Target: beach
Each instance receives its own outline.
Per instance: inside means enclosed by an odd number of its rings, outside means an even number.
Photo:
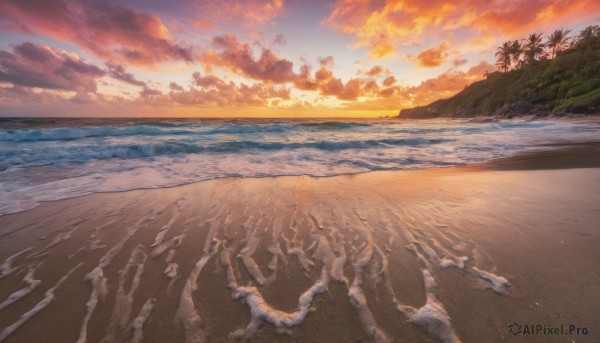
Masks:
[[[508,157],[481,164],[428,170],[380,171],[327,177],[291,176],[252,178],[223,178],[167,188],[100,193],[44,203],[26,211],[0,216],[0,342],[148,341],[215,342],[234,340],[289,342],[339,341],[344,342],[504,342],[591,342],[600,340],[596,319],[600,317],[599,231],[600,169],[597,144],[582,144]],[[544,332],[524,333],[529,324],[546,328]]]

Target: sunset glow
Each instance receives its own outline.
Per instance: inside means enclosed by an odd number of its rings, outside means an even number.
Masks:
[[[502,41],[519,38],[534,32],[545,32],[566,26],[575,32],[599,20],[600,2],[592,0],[498,0],[487,2],[465,0],[452,2],[407,0],[387,1],[348,0],[330,1],[270,0],[232,1],[203,0],[149,1],[35,0],[0,0],[0,116],[209,117],[373,117],[397,114],[399,110],[451,96],[495,69],[494,51]]]

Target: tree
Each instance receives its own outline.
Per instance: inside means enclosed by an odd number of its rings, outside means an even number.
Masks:
[[[581,48],[586,49],[596,44],[600,41],[600,26],[596,25],[597,26],[589,26],[582,30],[578,36],[574,44],[577,48]]]
[[[511,42],[504,42],[502,46],[497,48],[497,51],[495,55],[497,57],[497,61],[496,64],[499,69],[505,71],[503,72],[507,72],[510,67],[511,63]]]
[[[600,46],[600,26],[596,25],[597,26],[589,26],[580,32],[580,33],[575,44],[575,48],[583,50],[587,58],[587,61],[585,69],[586,71],[586,76],[589,76],[589,70],[593,48],[596,46]]]
[[[534,33],[529,36],[525,42],[524,46],[525,60],[528,64],[533,62],[539,58],[543,54],[545,45],[542,41],[542,33],[538,34]]]
[[[546,45],[551,51],[551,58],[555,57],[557,52],[561,51],[567,46],[570,39],[572,39],[568,35],[572,30],[565,30],[561,28],[554,31],[548,38]]]
[[[512,63],[513,63],[515,69],[520,67],[522,63],[522,62],[521,58],[524,52],[524,48],[523,45],[520,40],[515,40],[511,43],[510,47],[510,51],[512,59]]]

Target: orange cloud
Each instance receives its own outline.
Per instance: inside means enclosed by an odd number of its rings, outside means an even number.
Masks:
[[[125,64],[151,65],[168,61],[193,61],[192,53],[190,48],[172,40],[167,29],[157,16],[134,11],[121,5],[98,1],[83,1],[79,2],[55,0],[2,0],[0,4],[0,19],[3,29],[21,31],[28,34],[40,34],[60,40],[77,44],[86,50],[108,61]]]
[[[448,50],[450,45],[446,42],[442,42],[440,45],[431,47],[421,52],[415,57],[409,56],[412,59],[416,60],[422,68],[423,67],[428,68],[437,67],[443,64],[446,60],[449,55]]]
[[[396,83],[397,80],[396,79],[394,76],[390,76],[383,80],[383,86],[387,87],[391,86]]]
[[[490,36],[499,33],[512,36],[524,34],[541,26],[548,28],[566,24],[570,21],[592,18],[600,11],[600,1],[594,0],[494,0],[492,3],[478,0],[462,0],[450,2],[441,0],[390,0],[380,1],[358,0],[339,0],[334,4],[330,15],[323,21],[341,32],[355,36],[355,47],[368,47],[372,57],[382,58],[391,54],[398,44],[420,43],[426,40],[444,40],[449,39],[451,31],[461,28],[472,30],[475,35]]]
[[[320,65],[323,66],[332,66],[334,62],[334,57],[332,56],[325,56],[327,57],[319,58],[318,60]]]
[[[451,70],[441,74],[437,77],[426,80],[415,86],[408,87],[391,84],[393,76],[388,77],[389,81],[384,80],[383,84],[383,88],[374,88],[370,93],[370,97],[363,101],[357,102],[349,102],[343,108],[347,110],[362,111],[371,111],[395,113],[400,109],[423,105],[427,104],[439,99],[451,97],[462,90],[468,85],[484,78],[485,72],[493,72],[496,67],[486,62],[481,62],[465,72]]]
[[[194,81],[192,86],[187,90],[175,83],[171,83],[169,93],[165,94],[145,87],[140,93],[140,98],[134,101],[141,101],[142,104],[149,104],[160,106],[180,105],[204,107],[228,107],[251,106],[267,106],[270,99],[290,99],[290,88],[277,87],[260,83],[256,83],[249,85],[243,83],[237,84],[233,82],[227,82],[213,75],[202,75],[197,72],[192,75]]]
[[[375,77],[380,75],[384,73],[386,70],[385,68],[380,65],[376,65],[369,70],[363,73],[366,75],[371,77]]]
[[[328,96],[333,96],[340,100],[351,101],[356,100],[360,97],[369,96],[386,96],[381,94],[379,87],[376,81],[372,80],[357,78],[352,78],[344,83],[341,79],[336,77],[332,71],[326,66],[321,66],[312,76],[310,73],[310,67],[306,65],[301,67],[301,72],[297,77],[294,83],[296,87],[301,90],[317,90],[321,95]],[[377,66],[367,72],[377,76],[383,72],[383,67]],[[392,79],[395,83],[395,77],[387,77],[387,86],[393,84]],[[384,81],[384,86],[386,85],[386,81]]]
[[[439,99],[450,97],[464,89],[468,85],[479,80],[483,79],[486,72],[491,72],[495,71],[495,67],[487,62],[482,62],[470,68],[467,72],[457,71],[448,71],[439,75],[435,78],[429,79],[422,82],[418,86],[410,87],[405,90],[410,95],[414,105],[423,105]]]

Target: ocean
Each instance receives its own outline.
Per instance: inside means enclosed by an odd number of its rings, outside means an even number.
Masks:
[[[234,177],[264,177],[288,175],[330,176],[381,170],[399,170],[436,168],[482,162],[550,144],[598,140],[600,129],[599,125],[561,121],[533,121],[513,120],[486,122],[467,120],[423,120],[371,119],[367,120],[311,119],[75,119],[41,118],[0,118],[0,215],[18,212],[34,207],[41,202],[76,197],[97,192],[117,192],[138,189],[171,187],[211,179]]]

